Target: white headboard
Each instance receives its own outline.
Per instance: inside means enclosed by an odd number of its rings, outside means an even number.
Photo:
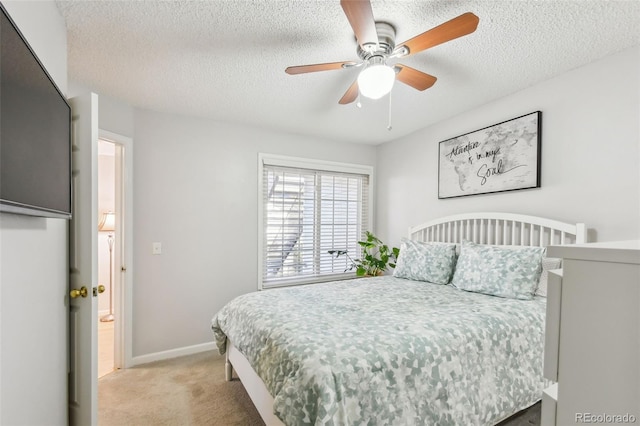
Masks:
[[[409,228],[409,239],[427,242],[444,242],[461,243],[463,239],[472,241],[479,244],[543,246],[562,244],[576,244],[588,242],[585,223],[569,224],[549,219],[525,215],[506,213],[484,213],[468,213],[449,216],[430,221],[421,225]]]

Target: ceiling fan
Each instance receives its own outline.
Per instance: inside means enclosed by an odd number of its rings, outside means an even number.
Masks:
[[[476,30],[479,20],[477,16],[470,12],[465,13],[402,43],[395,45],[395,29],[391,24],[384,22],[375,22],[370,0],[341,0],[340,4],[354,32],[358,44],[357,51],[360,62],[348,61],[286,67],[285,73],[292,75],[313,72],[360,67],[365,67],[340,100],[338,104],[348,104],[356,100],[358,93],[375,100],[390,92],[396,79],[418,90],[422,91],[432,86],[436,82],[436,77],[402,64],[387,65],[387,60],[405,57],[471,33]]]

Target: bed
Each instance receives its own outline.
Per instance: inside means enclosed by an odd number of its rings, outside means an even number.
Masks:
[[[544,338],[545,298],[536,295],[528,298],[500,297],[460,286],[464,265],[475,261],[466,254],[486,250],[521,257],[538,247],[586,242],[585,224],[569,224],[537,217],[502,213],[473,213],[446,217],[410,228],[405,247],[424,242],[449,248],[455,244],[459,270],[453,280],[459,287],[391,276],[374,277],[263,291],[242,295],[223,307],[213,318],[212,325],[219,351],[226,354],[226,378],[230,381],[234,370],[267,425],[369,424],[374,425],[463,424],[492,425],[538,402],[546,385],[542,372]]]

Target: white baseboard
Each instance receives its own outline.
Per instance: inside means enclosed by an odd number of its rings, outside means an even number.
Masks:
[[[189,355],[212,350],[217,350],[216,342],[210,342],[196,345],[173,349],[139,356],[134,356],[132,359],[132,366],[144,364],[155,361],[164,360],[186,355]]]

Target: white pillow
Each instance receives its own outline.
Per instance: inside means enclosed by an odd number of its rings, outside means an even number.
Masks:
[[[562,262],[562,258],[544,257],[542,261],[542,272],[539,280],[537,289],[535,294],[538,296],[545,297],[547,296],[548,271],[561,268]]]

